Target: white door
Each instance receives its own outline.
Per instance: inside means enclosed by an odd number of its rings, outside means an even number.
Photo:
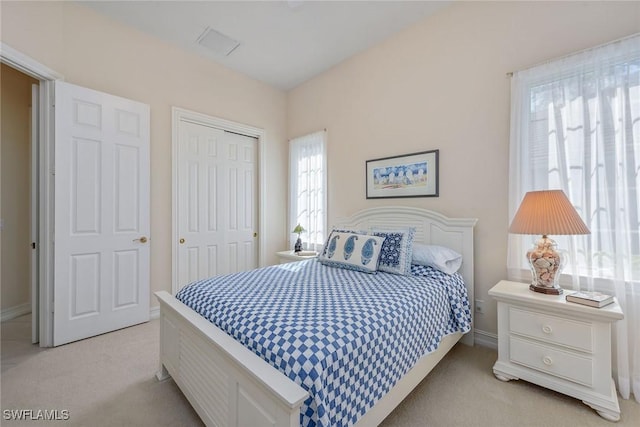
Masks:
[[[54,298],[54,327],[53,342],[55,346],[147,321],[149,317],[149,291],[150,259],[149,236],[150,172],[149,168],[150,124],[150,110],[148,105],[62,82],[55,81],[55,121]]]
[[[178,234],[179,238],[178,253],[178,289],[193,281],[218,275],[238,272],[258,268],[257,226],[257,139],[190,122],[179,121],[178,169]]]

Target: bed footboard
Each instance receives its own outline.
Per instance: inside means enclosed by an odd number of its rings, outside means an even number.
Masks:
[[[268,426],[289,427],[300,426],[300,407],[309,393],[208,321],[166,292],[154,293],[160,302],[160,370],[156,375],[158,379],[172,377],[206,425],[242,427],[251,426]]]

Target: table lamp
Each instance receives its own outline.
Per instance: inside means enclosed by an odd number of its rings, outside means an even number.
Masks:
[[[548,235],[567,235],[590,234],[589,230],[576,211],[562,190],[546,190],[527,192],[509,228],[509,233],[520,234],[536,234],[542,236],[526,254],[526,258],[529,262],[533,278],[529,289],[536,292],[557,295],[562,294],[563,290],[559,285],[559,278],[567,257],[565,250],[558,250],[556,242],[549,238]]]
[[[301,233],[305,231],[305,229],[299,224],[298,223],[292,232],[298,234],[298,237],[296,242],[294,246],[294,253],[300,253],[302,250],[302,242],[300,237]]]

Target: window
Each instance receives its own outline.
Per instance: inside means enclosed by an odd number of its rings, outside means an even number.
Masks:
[[[288,232],[290,232],[299,224],[306,230],[301,236],[304,248],[310,250],[319,250],[324,243],[326,228],[326,189],[327,185],[326,168],[326,131],[321,131],[291,140],[289,149],[290,157],[289,173],[290,185],[290,211]],[[290,242],[292,247],[298,235],[291,234]]]
[[[559,247],[569,250],[569,260],[564,271],[573,278],[574,287],[602,287],[614,281],[622,281],[627,286],[640,286],[640,36],[635,36],[585,51],[533,68],[515,73],[512,82],[511,142],[510,155],[510,219],[514,214],[526,191],[562,188],[592,232],[588,236],[553,236]],[[533,240],[531,236],[510,235],[508,266],[512,277],[528,267],[523,255]]]

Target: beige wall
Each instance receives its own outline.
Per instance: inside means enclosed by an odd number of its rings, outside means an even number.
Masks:
[[[640,3],[586,2],[459,2],[371,49],[339,65],[291,91],[288,97],[288,136],[293,137],[324,128],[328,128],[329,220],[367,207],[402,204],[432,209],[453,217],[474,217],[479,219],[475,234],[475,278],[476,298],[485,300],[486,315],[476,315],[476,327],[487,332],[496,332],[496,309],[487,291],[506,275],[506,246],[508,222],[508,162],[510,81],[505,73],[640,31]],[[440,148],[440,198],[365,200],[365,160]]]
[[[286,94],[274,88],[127,27],[96,14],[90,9],[68,2],[6,2],[2,1],[2,41],[65,76],[65,81],[149,104],[151,108],[151,290],[171,290],[171,106],[177,106],[265,129],[267,137],[266,166],[267,193],[265,197],[266,229],[261,232],[265,240],[269,263],[276,263],[275,251],[282,250],[285,244],[287,168],[286,119]],[[155,298],[151,297],[151,306],[157,306]]]
[[[31,85],[37,81],[3,64],[0,71],[1,124],[0,141],[1,158],[0,165],[2,206],[0,215],[4,223],[1,242],[1,300],[0,309],[7,309],[30,303],[30,216],[30,125]]]

